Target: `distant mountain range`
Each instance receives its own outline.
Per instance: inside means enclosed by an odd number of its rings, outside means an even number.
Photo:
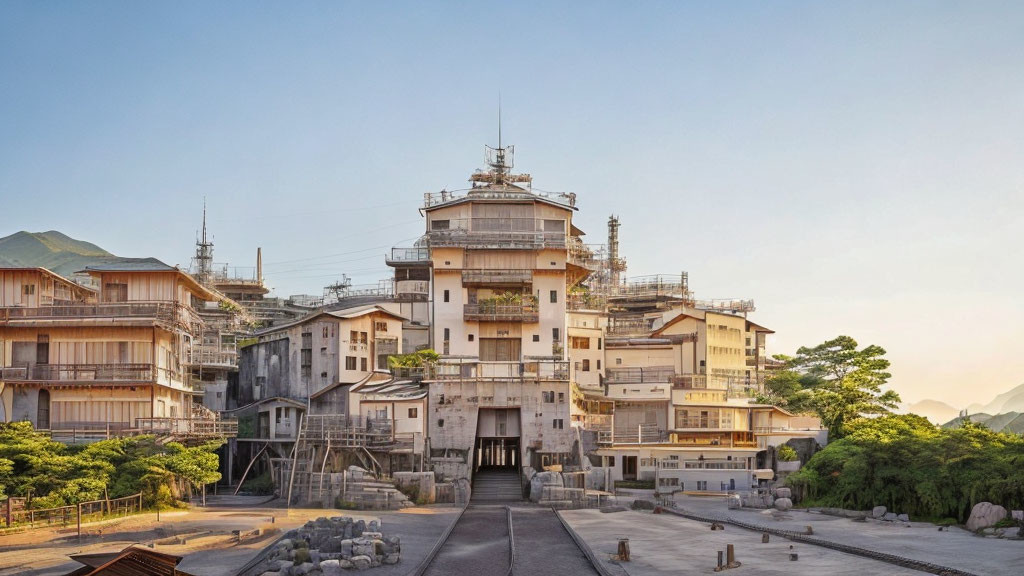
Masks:
[[[74,239],[58,231],[51,231],[36,233],[22,231],[0,239],[0,267],[43,267],[63,276],[69,277],[89,265],[147,261],[158,262],[158,260],[150,258],[145,259],[125,258],[114,255],[91,243]]]
[[[1020,433],[1024,432],[1024,383],[997,396],[987,404],[973,403],[966,408],[968,414],[972,421],[985,423],[994,430],[1005,429]],[[960,410],[940,401],[927,399],[915,403],[902,406],[903,411],[924,416],[934,423],[949,426],[959,425],[963,420],[960,416]]]

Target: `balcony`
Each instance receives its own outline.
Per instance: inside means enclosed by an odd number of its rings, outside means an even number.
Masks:
[[[547,248],[564,249],[568,246],[564,220],[558,220],[561,229],[554,230],[555,226],[549,227],[546,220],[533,218],[464,218],[447,220],[431,221],[432,228],[426,233],[430,247],[452,247],[506,249],[536,249]]]
[[[379,338],[375,340],[375,355],[393,355],[398,354],[398,342],[397,338]]]
[[[196,438],[194,439],[232,438],[238,436],[238,421],[234,419],[202,418],[181,418],[158,417],[154,418],[138,418],[133,432],[137,434],[152,434],[158,436],[168,436],[181,439]]]
[[[416,377],[432,380],[456,381],[463,380],[540,380],[567,381],[569,377],[569,361],[543,360],[516,362],[512,361],[473,361],[460,362],[441,362],[431,365],[409,368],[393,368],[392,372],[397,377]]]
[[[386,256],[386,264],[390,266],[402,265],[405,266],[429,266],[431,263],[429,248],[420,247],[402,248],[392,248],[390,255]]]
[[[711,416],[706,417],[696,416],[687,417],[677,416],[675,419],[675,429],[680,430],[732,430],[733,426],[733,419],[715,417]]]
[[[194,346],[188,358],[188,364],[195,366],[204,366],[233,367],[237,366],[237,351],[233,346],[229,347],[207,346]]]
[[[522,322],[535,323],[539,321],[539,313],[537,305],[532,303],[514,304],[482,304],[464,304],[464,317],[465,321],[504,322]]]
[[[607,398],[614,400],[655,400],[666,401],[670,399],[671,389],[669,385],[663,382],[661,385],[641,383],[623,383],[615,384],[606,382],[605,394]]]
[[[654,300],[668,298],[681,299],[688,302],[692,301],[692,294],[688,287],[688,276],[684,272],[681,276],[659,275],[630,278],[624,283],[614,288],[609,298],[616,300]]]
[[[650,367],[642,367],[608,368],[606,371],[605,382],[610,384],[629,383],[668,383],[673,382],[675,375],[675,368],[672,366],[654,366]]]
[[[53,364],[45,365],[37,364],[32,366],[20,367],[10,367],[0,368],[0,379],[14,381],[65,382],[142,382],[149,383],[156,382],[159,372],[168,372],[164,369],[160,369],[151,364]]]
[[[48,322],[64,324],[72,323],[88,325],[98,323],[105,325],[116,324],[117,320],[133,321],[144,320],[170,328],[184,328],[196,334],[203,323],[197,312],[190,307],[168,301],[139,301],[133,302],[47,306],[27,308],[23,307],[12,307],[0,308],[0,325],[12,326],[37,327]]]
[[[646,336],[653,332],[653,319],[648,319],[640,317],[617,317],[613,316],[609,318],[607,329],[607,333],[609,337],[616,336]]]
[[[533,274],[532,270],[525,270],[510,269],[506,270],[463,270],[462,275],[463,285],[518,285],[531,284],[533,281]]]
[[[427,301],[429,293],[429,281],[421,280],[400,280],[395,282],[395,293],[396,297],[420,301]]]

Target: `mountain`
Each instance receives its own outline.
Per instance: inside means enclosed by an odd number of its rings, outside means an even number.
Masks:
[[[1024,413],[1024,383],[1012,389],[998,395],[990,402],[983,407],[980,411],[995,414],[1010,412],[1020,412]]]
[[[907,405],[903,408],[907,412],[923,416],[935,424],[940,424],[951,420],[959,415],[959,410],[943,402],[934,400],[927,399],[911,404]]]
[[[68,277],[89,265],[118,263],[139,260],[118,257],[91,243],[74,239],[60,232],[52,231],[33,233],[22,231],[0,239],[0,267],[43,267],[63,276]]]
[[[1024,433],[1024,414],[1016,412],[1009,412],[1005,413],[993,415],[983,413],[973,414],[966,417],[958,417],[953,419],[942,426],[944,428],[956,428],[962,425],[965,420],[969,419],[970,421],[983,424],[990,429],[994,431],[1012,432],[1019,434]]]

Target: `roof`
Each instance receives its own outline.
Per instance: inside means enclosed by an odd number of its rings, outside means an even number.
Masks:
[[[492,202],[496,203],[509,202],[522,202],[535,201],[571,211],[579,210],[575,206],[564,204],[546,197],[534,193],[524,188],[510,184],[493,184],[485,186],[481,186],[470,189],[464,196],[459,196],[447,201],[434,204],[421,208],[426,213],[437,209],[469,202]]]
[[[303,402],[289,398],[276,396],[258,400],[246,405],[231,409],[222,410],[225,412],[234,412],[247,409],[264,404],[272,402],[280,402],[290,404],[300,408],[305,409],[307,405]]]
[[[183,557],[163,553],[134,545],[117,552],[72,555],[69,557],[85,566],[69,573],[68,575],[83,576],[191,576],[184,572],[177,570],[176,566],[182,561]]]
[[[291,322],[274,326],[254,333],[256,337],[283,331],[295,326],[301,325],[324,316],[332,316],[339,319],[351,319],[373,313],[379,313],[387,315],[399,320],[406,320],[406,318],[398,314],[392,312],[376,304],[358,306],[339,310],[326,311],[322,310],[312,312],[302,317]]]
[[[747,319],[747,331],[762,332],[773,334],[776,332],[768,328],[755,323]]]
[[[680,312],[679,314],[663,324],[662,326],[651,333],[651,336],[657,336],[663,333],[668,328],[688,318],[692,318],[701,321],[705,321],[705,319],[699,316],[686,312]]]

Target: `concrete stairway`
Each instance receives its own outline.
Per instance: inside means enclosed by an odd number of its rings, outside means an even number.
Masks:
[[[482,469],[475,472],[471,499],[471,503],[494,503],[522,501],[522,487],[518,471],[500,469],[494,470]]]

